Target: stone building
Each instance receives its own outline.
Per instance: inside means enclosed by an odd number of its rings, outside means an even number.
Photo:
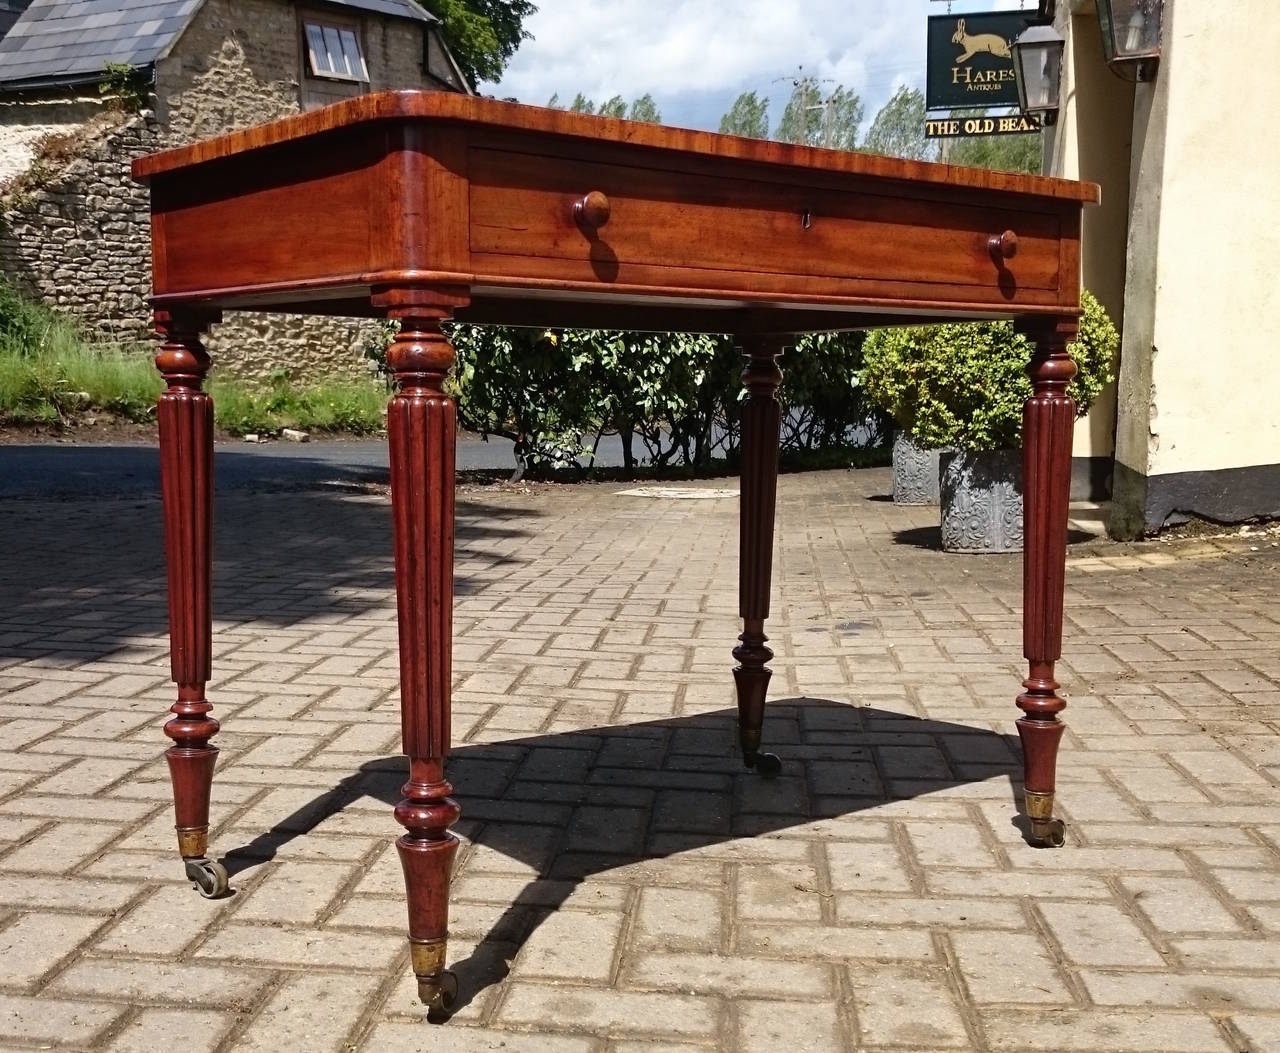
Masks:
[[[149,332],[150,247],[147,190],[130,181],[129,162],[140,154],[279,118],[366,92],[410,88],[471,91],[440,35],[439,21],[411,0],[0,0],[0,31],[13,16],[0,44],[0,270],[10,282],[116,338],[145,338]],[[363,370],[360,350],[368,323],[235,312],[211,332],[208,343],[220,370],[261,379],[283,370],[297,377]]]
[[[1105,62],[1096,0],[1067,0],[1056,5],[1056,26],[1066,39],[1059,118],[1048,138],[1047,172],[1102,185],[1102,206],[1084,211],[1083,278],[1123,328],[1118,386],[1076,429],[1076,454],[1113,473],[1111,533],[1125,539],[1150,534],[1191,515],[1226,523],[1280,515],[1280,418],[1274,410],[1280,374],[1274,334],[1280,326],[1280,287],[1274,272],[1280,253],[1280,145],[1259,122],[1257,104],[1274,98],[1280,86],[1280,66],[1270,59],[1280,48],[1280,28],[1272,0],[1235,0],[1229,5],[1180,0],[1116,6],[1134,12],[1125,31],[1157,19],[1158,61],[1112,71]]]

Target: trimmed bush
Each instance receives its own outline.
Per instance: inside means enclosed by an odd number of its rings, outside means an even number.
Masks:
[[[1032,343],[1008,322],[955,324],[876,330],[869,334],[863,349],[862,385],[867,395],[919,444],[928,448],[953,447],[979,451],[1020,447],[1023,405],[1032,390],[1025,371],[1033,351]],[[1079,369],[1068,390],[1077,403],[1077,416],[1084,416],[1111,377],[1119,344],[1119,334],[1099,302],[1087,291],[1082,294],[1083,315],[1078,340],[1068,348]]]
[[[602,435],[621,436],[626,470],[644,461],[658,467],[707,468],[716,458],[734,462],[739,445],[742,357],[726,336],[606,331],[545,330],[459,325],[449,330],[459,358],[450,383],[458,396],[460,421],[469,430],[511,438],[522,468],[537,472],[589,462]],[[858,382],[863,337],[859,334],[819,334],[804,337],[780,358],[784,379],[779,397],[785,409],[782,442],[784,452],[827,452],[868,445],[883,437],[885,423],[863,397]]]

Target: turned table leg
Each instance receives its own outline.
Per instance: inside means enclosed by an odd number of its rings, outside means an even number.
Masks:
[[[1023,749],[1025,803],[1031,826],[1030,841],[1041,846],[1060,847],[1064,842],[1064,825],[1053,816],[1057,754],[1064,726],[1057,716],[1067,704],[1059,694],[1053,666],[1061,655],[1072,437],[1076,407],[1066,388],[1077,370],[1066,349],[1078,330],[1075,320],[1029,331],[1036,348],[1027,370],[1034,390],[1024,407],[1024,650],[1030,670],[1016,703],[1025,715],[1016,722]]]
[[[387,357],[398,390],[388,405],[388,417],[399,633],[403,747],[409,761],[409,777],[394,816],[407,832],[396,842],[406,882],[411,955],[421,1000],[435,1012],[448,1012],[456,995],[456,979],[445,970],[450,873],[459,842],[449,829],[461,815],[444,775],[444,758],[449,746],[454,513],[455,406],[441,386],[455,356],[439,325],[447,310],[410,302],[403,296],[394,299],[388,313],[402,324]]]
[[[776,361],[783,347],[779,338],[754,337],[741,341],[747,361],[742,378],[749,394],[742,413],[740,520],[740,614],[744,628],[732,653],[738,664],[733,670],[737,690],[739,735],[745,765],[766,777],[777,776],[782,764],[775,755],[760,752],[765,704],[771,672],[767,665],[773,656],[764,627],[769,611],[781,416],[781,407],[775,395],[783,377]]]
[[[187,874],[204,896],[213,897],[227,892],[228,875],[220,863],[207,859],[211,783],[218,750],[208,742],[220,730],[206,698],[206,685],[211,676],[212,626],[211,589],[213,408],[210,396],[201,389],[211,361],[200,341],[200,332],[217,318],[211,314],[180,314],[157,311],[157,329],[165,339],[155,362],[168,387],[159,397],[158,418],[168,582],[172,677],[179,694],[163,732],[174,742],[166,754],[172,782],[178,843]]]

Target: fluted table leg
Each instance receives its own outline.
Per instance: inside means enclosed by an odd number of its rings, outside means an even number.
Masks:
[[[396,842],[406,882],[411,955],[421,1000],[435,1012],[448,1012],[456,995],[456,980],[446,969],[449,882],[459,841],[449,830],[461,815],[444,775],[444,758],[449,747],[454,514],[455,405],[441,387],[456,354],[439,327],[449,311],[422,292],[387,293],[389,316],[399,320],[401,328],[387,356],[397,389],[388,407],[388,415],[399,631],[403,745],[411,769],[394,816],[407,832]]]
[[[733,670],[737,690],[739,734],[744,763],[768,778],[780,772],[781,763],[774,754],[760,752],[765,704],[771,672],[767,664],[773,657],[764,628],[769,612],[781,417],[781,407],[775,395],[783,377],[776,361],[783,344],[777,337],[751,337],[741,341],[747,361],[742,378],[749,394],[742,415],[740,522],[740,614],[744,628],[732,653],[738,664]]]
[[[1072,438],[1076,407],[1066,388],[1077,370],[1066,349],[1077,333],[1077,323],[1073,320],[1028,331],[1036,346],[1028,371],[1034,390],[1024,407],[1024,651],[1030,670],[1016,703],[1025,715],[1016,722],[1023,749],[1025,805],[1031,826],[1031,842],[1056,848],[1064,844],[1064,825],[1053,816],[1057,757],[1064,726],[1057,716],[1067,704],[1059,694],[1054,665],[1061,656]]]
[[[178,845],[187,873],[204,896],[219,896],[227,891],[227,873],[220,863],[207,859],[211,785],[218,749],[208,741],[220,730],[205,692],[211,673],[212,629],[211,589],[213,404],[202,386],[211,362],[199,336],[217,317],[211,314],[181,314],[157,311],[156,325],[164,340],[155,362],[167,385],[158,402],[158,418],[168,582],[172,677],[179,689],[164,731],[174,744],[166,753],[173,788]]]

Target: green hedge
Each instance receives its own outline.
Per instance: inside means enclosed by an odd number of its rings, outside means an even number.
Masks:
[[[645,461],[659,467],[705,468],[718,458],[733,463],[739,447],[742,357],[727,336],[606,331],[540,330],[499,327],[453,326],[450,335],[459,355],[452,382],[462,424],[470,430],[511,438],[522,467],[533,472],[588,462],[603,435],[618,434],[622,439],[626,469]],[[823,334],[804,338],[781,359],[785,379],[779,396],[785,408],[783,451],[828,451],[882,440],[888,422],[865,399],[859,385],[863,337],[859,334]]]
[[[1034,348],[1027,338],[1015,332],[1012,322],[942,325],[876,330],[869,334],[865,344],[862,384],[867,396],[917,442],[926,447],[957,447],[975,450],[1014,448],[1020,446],[1023,404],[1032,391],[1025,371]],[[1084,291],[1079,339],[1068,348],[1079,369],[1069,388],[1080,417],[1085,415],[1112,374],[1120,339],[1115,328],[1096,298]]]

